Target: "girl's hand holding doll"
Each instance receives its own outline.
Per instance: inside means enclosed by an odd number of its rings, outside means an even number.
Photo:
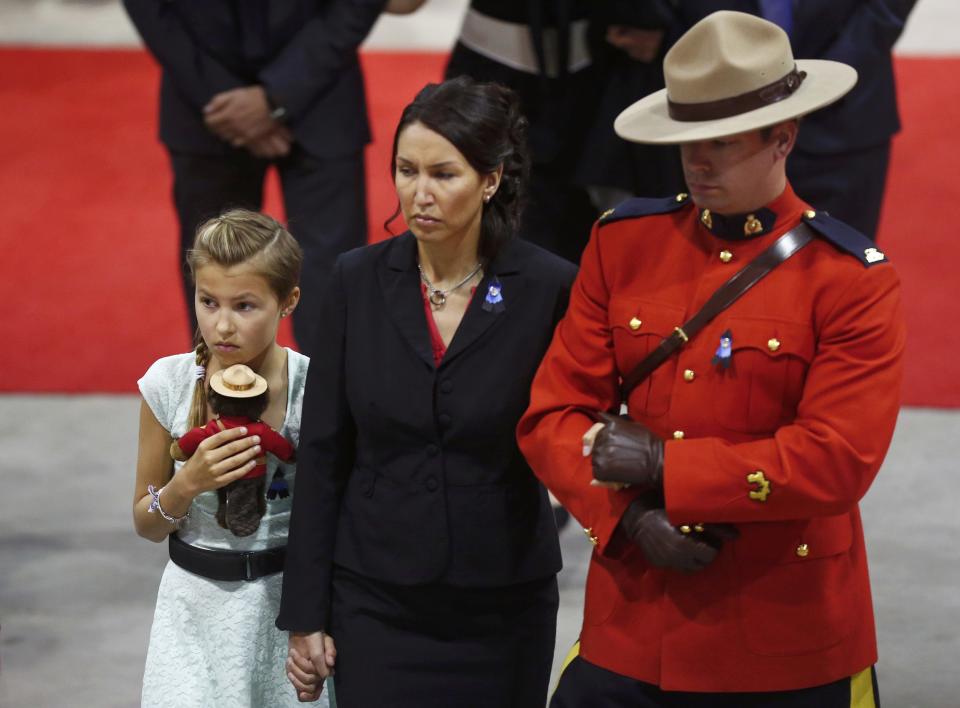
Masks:
[[[262,454],[259,436],[247,436],[247,428],[241,427],[221,431],[201,442],[196,451],[186,462],[170,483],[178,480],[182,482],[182,492],[192,498],[203,492],[219,489],[249,473],[256,465],[256,458]]]

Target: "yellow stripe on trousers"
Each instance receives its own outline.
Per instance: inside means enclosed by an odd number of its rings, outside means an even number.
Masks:
[[[560,681],[564,672],[573,660],[579,655],[580,643],[578,639],[574,644],[564,659],[558,673],[557,681],[551,693],[551,700],[553,694],[557,690]]]
[[[871,666],[851,677],[851,691],[850,708],[876,708],[876,702],[874,692]],[[579,654],[580,646],[579,639],[571,648],[561,664],[556,684],[551,694],[555,693],[565,670]]]
[[[876,708],[876,703],[873,686],[872,673],[872,667],[868,667],[851,678],[851,693],[850,708]]]

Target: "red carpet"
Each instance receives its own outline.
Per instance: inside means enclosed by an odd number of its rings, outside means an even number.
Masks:
[[[0,48],[0,194],[4,195],[0,231],[4,257],[0,262],[0,298],[5,344],[0,359],[0,392],[130,392],[146,367],[159,356],[186,350],[185,317],[176,278],[177,256],[174,215],[169,201],[170,179],[165,152],[155,138],[157,69],[145,53],[134,51],[35,50]],[[956,166],[960,156],[960,84],[953,79],[960,70],[960,59],[900,59],[898,65],[905,130],[895,142],[891,175],[879,241],[901,273],[910,334],[905,403],[915,405],[960,407],[960,327],[960,279],[952,272],[956,240],[952,209],[960,200]],[[364,58],[375,141],[367,153],[371,241],[383,238],[382,222],[393,210],[395,201],[388,173],[390,141],[400,110],[425,82],[438,79],[445,58],[437,54],[367,53]],[[275,182],[268,186],[266,211],[282,217]]]

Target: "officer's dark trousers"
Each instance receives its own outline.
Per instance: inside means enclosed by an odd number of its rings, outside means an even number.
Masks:
[[[853,689],[854,680],[848,678],[821,686],[791,691],[751,693],[701,693],[662,691],[657,687],[604,669],[588,662],[577,656],[564,670],[555,693],[550,703],[550,708],[694,708],[880,708],[875,670],[871,669],[870,680],[873,691],[873,702]]]
[[[890,157],[890,142],[878,146],[836,154],[825,155],[810,153],[796,148],[787,159],[787,175],[797,195],[818,210],[825,210],[832,216],[850,225],[871,239],[875,240],[883,200]]]
[[[308,355],[312,353],[318,334],[315,330],[320,299],[334,260],[342,252],[365,244],[367,237],[363,153],[321,159],[311,156],[295,145],[289,156],[274,162],[279,174],[289,229],[304,250],[304,262],[301,277],[301,300],[293,318],[294,333],[299,349]],[[226,155],[200,155],[171,152],[174,180],[173,195],[180,226],[183,274],[191,337],[196,328],[193,285],[185,265],[186,252],[192,245],[197,225],[229,208],[238,207],[258,210],[262,207],[264,176],[271,162],[254,157],[244,150],[235,150]]]

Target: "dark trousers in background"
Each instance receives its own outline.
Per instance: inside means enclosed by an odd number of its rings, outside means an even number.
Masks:
[[[588,191],[548,165],[534,165],[531,174],[527,207],[524,211],[520,233],[522,237],[578,265],[582,254],[589,239],[593,222],[598,218],[598,210],[591,200]]]
[[[881,708],[875,670],[871,667],[855,677],[847,678],[825,685],[790,691],[746,693],[701,693],[664,691],[653,685],[603,669],[576,656],[563,671],[556,691],[550,703],[550,708],[583,708],[587,706],[602,708]]]
[[[797,195],[818,210],[822,210],[853,227],[872,240],[876,240],[876,234],[883,200],[890,157],[890,142],[877,146],[839,154],[814,154],[795,148],[787,160],[787,175]]]
[[[186,266],[186,253],[192,246],[197,227],[206,220],[230,208],[241,207],[258,211],[262,208],[264,177],[269,166],[274,163],[279,173],[289,230],[304,250],[304,262],[301,277],[301,300],[293,318],[294,333],[299,349],[308,355],[313,353],[319,333],[315,331],[319,305],[333,262],[341,252],[366,244],[367,229],[363,154],[321,159],[311,156],[295,145],[289,156],[274,162],[256,158],[241,149],[226,155],[200,155],[171,153],[174,180],[173,195],[180,227],[181,262],[191,337],[196,330],[193,284]]]
[[[555,576],[513,586],[492,588],[456,587],[440,583],[405,587],[383,582],[334,566],[331,633],[338,648],[335,679],[338,708],[536,708],[545,705],[555,642],[558,589]]]

